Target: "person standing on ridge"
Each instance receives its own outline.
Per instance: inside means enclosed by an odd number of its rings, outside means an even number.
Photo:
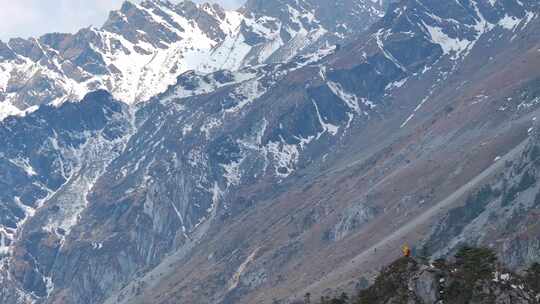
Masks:
[[[402,250],[404,257],[410,257],[411,255],[411,250],[409,246],[408,245],[404,245],[402,248]]]

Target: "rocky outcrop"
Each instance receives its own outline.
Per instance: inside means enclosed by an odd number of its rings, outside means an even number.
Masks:
[[[441,259],[431,263],[427,264],[411,258],[403,258],[386,267],[375,280],[374,284],[365,290],[361,291],[354,303],[366,303],[380,304],[399,303],[422,304],[451,303],[461,304],[470,303],[482,304],[493,303],[522,303],[527,304],[538,303],[537,294],[528,280],[510,272],[502,272],[497,269],[493,253],[486,249],[466,247],[459,250],[454,261],[449,262]]]

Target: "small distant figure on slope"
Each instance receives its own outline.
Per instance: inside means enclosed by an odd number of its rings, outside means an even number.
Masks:
[[[410,257],[411,255],[411,250],[409,246],[408,245],[404,245],[402,248],[402,252],[404,257]]]

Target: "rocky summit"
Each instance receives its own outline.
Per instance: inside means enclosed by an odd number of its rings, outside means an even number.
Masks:
[[[385,267],[377,277],[373,285],[360,291],[357,295],[349,295],[344,292],[335,297],[323,296],[320,301],[313,301],[320,304],[379,303],[408,303],[412,304],[435,303],[521,303],[525,304],[538,303],[540,264],[535,264],[525,271],[523,275],[519,275],[498,266],[496,255],[490,249],[467,247],[461,247],[451,260],[439,259],[427,264],[425,259],[419,258],[403,257]],[[311,302],[311,294],[305,294],[305,300],[298,303]]]
[[[218,304],[293,303],[341,292],[355,294],[371,285],[364,295],[377,303],[451,303],[536,303],[534,289],[519,288],[524,271],[540,259],[539,214],[540,100],[540,3],[535,0],[384,0],[249,0],[238,10],[226,10],[217,5],[151,0],[125,3],[99,28],[85,28],[73,34],[52,33],[35,38],[0,41],[0,303],[15,304],[214,303]],[[512,279],[494,275],[502,266],[497,265],[476,287],[454,273],[462,264],[446,267],[416,260],[421,256],[431,261],[459,255],[465,245],[491,249]],[[456,291],[440,282],[440,278],[456,282],[468,297],[440,298],[438,291]],[[413,258],[398,261],[389,272],[379,271],[398,257],[403,244],[411,245]],[[378,274],[392,276],[407,273],[420,280],[384,283]],[[483,294],[494,295],[496,302],[475,301]]]

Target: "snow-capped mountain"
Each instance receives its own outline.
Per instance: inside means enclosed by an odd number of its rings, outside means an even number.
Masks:
[[[344,38],[360,31],[376,20],[376,14],[381,14],[382,4],[368,2],[357,7],[339,28],[333,27],[335,19],[326,12],[338,15],[347,11],[346,4],[325,4],[324,8],[314,5],[318,2],[299,4],[295,1],[279,3],[276,7],[285,9],[277,12],[268,10],[267,6],[252,2],[240,11],[228,11],[215,4],[195,4],[187,0],[175,5],[169,1],[147,0],[138,4],[126,1],[118,11],[113,11],[102,28],[85,28],[74,34],[48,34],[36,39],[12,39],[7,43],[0,42],[0,120],[9,115],[22,115],[26,112],[33,111],[41,104],[59,105],[67,100],[81,100],[90,90],[105,89],[111,92],[115,98],[129,104],[146,100],[166,90],[168,86],[174,84],[177,76],[187,71],[210,72],[222,69],[236,70],[249,64],[257,64],[269,61],[286,61],[316,43],[323,44],[322,37],[330,34],[336,37]],[[361,23],[362,27],[352,26]]]
[[[425,226],[438,220],[446,208],[461,204],[459,197],[493,174],[514,154],[504,155],[529,137],[527,131],[539,108],[537,87],[540,41],[540,6],[535,0],[393,1],[381,18],[380,1],[305,1],[249,1],[239,12],[225,12],[216,6],[160,2],[126,3],[100,30],[88,29],[72,36],[54,34],[34,40],[64,54],[100,86],[113,92],[96,91],[79,102],[46,101],[53,104],[1,121],[0,246],[0,300],[9,303],[265,303],[292,301],[308,292],[315,294],[327,288],[355,288],[359,272],[367,275],[392,258],[404,241],[414,242],[427,233]],[[176,48],[198,30],[206,34],[208,48]],[[135,70],[139,56],[164,64]],[[161,68],[178,63],[176,71],[158,76],[153,68]],[[101,50],[111,48],[123,55],[114,60]],[[72,39],[90,48],[69,48]],[[144,90],[135,85],[127,79],[141,80]]]

